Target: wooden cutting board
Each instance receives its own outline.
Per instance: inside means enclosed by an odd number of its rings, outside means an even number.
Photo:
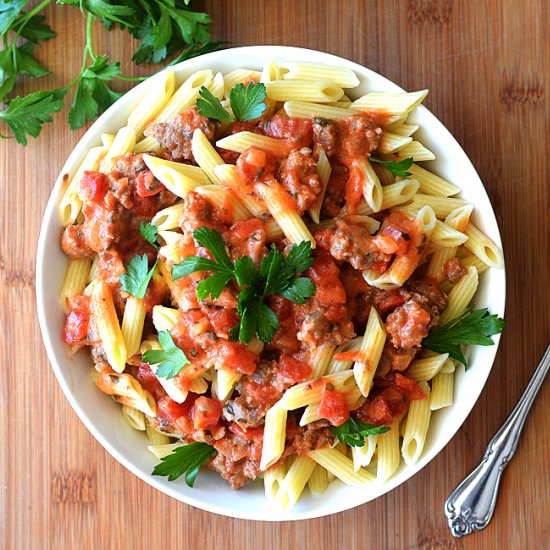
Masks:
[[[59,169],[85,130],[70,132],[63,113],[24,149],[10,140],[0,142],[1,203],[3,228],[0,237],[0,302],[2,375],[0,379],[1,420],[0,445],[0,547],[8,549],[169,548],[294,549],[308,546],[321,549],[541,549],[550,547],[550,381],[545,384],[534,406],[515,458],[505,473],[495,517],[487,529],[460,541],[450,537],[442,507],[448,493],[479,462],[487,443],[517,401],[550,337],[549,103],[550,65],[548,5],[545,0],[503,1],[418,0],[352,1],[238,1],[192,2],[212,15],[215,37],[227,39],[235,45],[274,44],[302,46],[341,55],[379,72],[409,90],[430,88],[426,104],[454,134],[474,163],[494,204],[503,237],[508,271],[507,326],[490,379],[470,417],[448,446],[415,478],[377,501],[332,517],[294,523],[259,523],[234,520],[203,512],[166,497],[132,475],[105,452],[79,421],[57,385],[45,355],[36,318],[35,295],[35,250],[43,210]],[[38,56],[54,73],[41,81],[17,85],[19,93],[65,84],[79,72],[84,36],[84,22],[76,8],[50,6],[47,16],[59,37],[38,50]],[[98,27],[96,50],[120,61],[125,74],[145,74],[146,68],[137,69],[130,60],[136,45],[120,32],[108,33]]]

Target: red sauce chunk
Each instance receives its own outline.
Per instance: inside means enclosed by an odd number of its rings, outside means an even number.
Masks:
[[[201,396],[194,402],[193,417],[193,427],[196,429],[209,430],[215,427],[218,423],[221,415],[222,409],[220,402],[216,399]]]
[[[224,369],[245,374],[252,374],[255,370],[260,357],[257,354],[249,350],[242,344],[221,339],[217,342],[216,350],[217,358]]]
[[[109,187],[106,175],[100,172],[85,171],[82,176],[79,183],[79,198],[84,201],[97,202],[102,201]]]
[[[327,384],[323,390],[320,403],[317,412],[321,417],[329,421],[334,426],[339,426],[345,423],[349,419],[350,415],[349,409],[343,394],[334,389],[331,384]]]
[[[87,337],[90,318],[90,300],[87,296],[79,295],[71,298],[70,312],[66,319],[63,333],[64,341],[70,345],[78,346],[87,344]]]
[[[306,363],[287,355],[282,354],[279,360],[279,365],[277,374],[279,378],[281,378],[284,383],[290,385],[307,380],[312,372],[312,368]]]

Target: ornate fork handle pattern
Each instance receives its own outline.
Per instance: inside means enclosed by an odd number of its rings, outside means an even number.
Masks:
[[[457,538],[485,528],[489,522],[494,512],[502,472],[508,464],[515,452],[528,413],[546,375],[550,367],[550,344],[520,399],[511,413],[500,429],[489,443],[482,461],[456,488],[450,495],[445,503],[445,511],[452,534]]]

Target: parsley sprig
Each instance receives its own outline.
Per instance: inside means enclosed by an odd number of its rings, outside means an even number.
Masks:
[[[412,175],[411,173],[407,171],[412,165],[413,161],[412,157],[404,159],[400,161],[394,160],[385,161],[375,156],[370,156],[369,159],[371,161],[382,165],[390,171],[394,175],[401,177],[406,178]]]
[[[150,364],[157,365],[156,376],[168,379],[174,378],[181,370],[184,366],[190,363],[184,352],[175,344],[169,331],[159,331],[158,337],[162,350],[148,350],[143,353],[143,361]]]
[[[156,226],[150,223],[145,224],[144,222],[141,222],[140,227],[140,232],[143,238],[150,244],[157,249],[159,248],[156,242],[158,238],[158,230]]]
[[[460,347],[461,344],[470,344],[486,346],[494,344],[491,336],[501,333],[505,325],[506,321],[495,314],[490,315],[487,308],[472,311],[469,307],[463,314],[444,325],[433,330],[422,342],[423,347],[438,353],[448,353],[450,357],[462,363],[468,370],[468,364]]]
[[[267,107],[264,102],[267,96],[265,84],[250,82],[246,87],[241,83],[236,84],[229,93],[229,101],[234,116],[237,121],[243,121],[255,119],[261,116]],[[199,114],[212,119],[229,122],[233,121],[233,117],[225,110],[219,99],[214,96],[204,85],[199,91],[200,98],[197,99],[196,104]]]
[[[178,264],[172,266],[171,275],[175,281],[194,272],[210,271],[214,273],[199,282],[196,289],[197,298],[202,301],[209,296],[212,300],[218,298],[228,283],[234,278],[239,286],[237,313],[240,317],[240,323],[231,329],[230,334],[233,339],[248,343],[256,335],[263,342],[270,342],[275,332],[281,326],[275,312],[264,302],[269,295],[278,294],[295,303],[302,303],[315,292],[315,286],[308,277],[296,277],[314,263],[311,254],[311,243],[305,242],[292,246],[287,256],[274,247],[262,260],[258,270],[249,256],[242,256],[233,263],[227,253],[222,237],[218,231],[204,227],[200,227],[192,233],[195,240],[210,252],[214,260],[200,256],[188,257]]]
[[[181,52],[169,64],[174,64],[189,58],[219,49],[226,41],[212,41],[210,30],[211,18],[205,13],[192,11],[187,5],[190,0],[57,0],[57,4],[68,4],[79,8],[86,17],[86,31],[82,65],[79,73],[66,87],[41,91],[6,99],[11,94],[19,76],[24,75],[35,79],[51,73],[34,56],[36,45],[57,36],[40,13],[54,0],[44,0],[26,12],[24,8],[32,5],[30,0],[0,0],[0,36],[4,45],[0,55],[0,103],[4,102],[6,107],[0,114],[0,118],[11,130],[17,142],[26,146],[29,137],[37,138],[44,124],[52,121],[52,114],[61,110],[64,98],[72,88],[76,88],[69,114],[70,127],[75,129],[94,119],[123,94],[111,87],[114,80],[141,81],[148,77],[129,77],[121,74],[120,62],[111,62],[106,55],[95,54],[92,37],[93,23],[98,20],[109,30],[117,26],[140,41],[132,59],[137,63],[160,63],[168,56]],[[12,137],[0,132],[1,138]]]
[[[158,259],[151,269],[148,268],[148,258],[146,254],[142,256],[136,255],[132,257],[129,263],[124,266],[127,272],[120,275],[119,280],[121,284],[121,289],[139,299],[143,299],[146,293],[148,285],[152,277],[158,262]]]
[[[211,456],[216,451],[213,447],[205,443],[200,442],[196,442],[176,448],[169,454],[161,459],[161,463],[155,466],[152,474],[159,476],[168,476],[168,481],[174,481],[184,474],[186,483],[189,487],[193,487],[195,481],[200,468]]]
[[[392,428],[385,426],[376,426],[356,420],[351,416],[345,423],[340,426],[336,426],[332,428],[332,434],[337,437],[340,443],[344,442],[350,446],[355,447],[363,447],[365,444],[365,438],[371,435],[379,435],[390,430]]]

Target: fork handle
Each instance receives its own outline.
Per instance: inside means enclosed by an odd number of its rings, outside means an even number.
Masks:
[[[512,412],[490,442],[480,464],[458,485],[445,502],[445,512],[450,530],[455,537],[460,537],[485,528],[492,516],[495,508],[500,480],[503,472],[514,454],[527,416],[534,400],[550,367],[550,345],[549,345],[524,392]]]

